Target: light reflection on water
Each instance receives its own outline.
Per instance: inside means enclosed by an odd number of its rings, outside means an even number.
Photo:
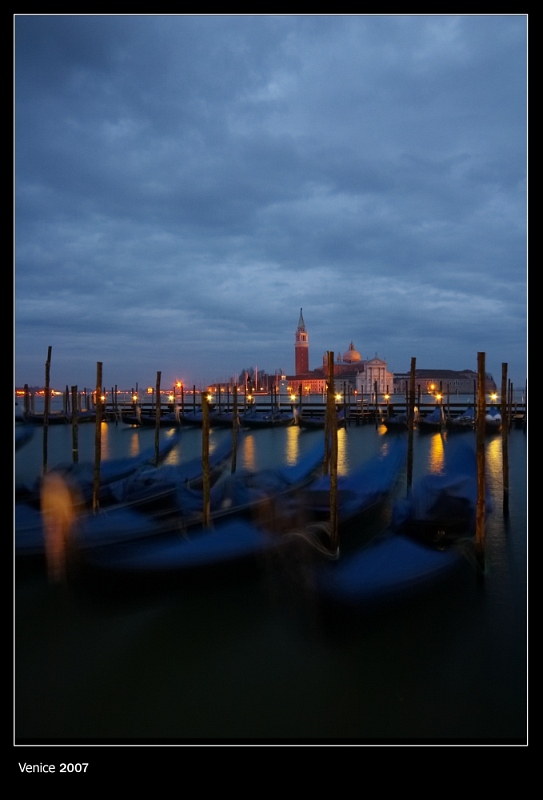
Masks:
[[[349,454],[347,444],[347,433],[346,428],[340,428],[337,432],[338,448],[337,471],[338,476],[347,475],[351,466],[349,459]]]
[[[439,474],[443,472],[445,459],[444,440],[442,433],[432,433],[429,443],[430,444],[428,456],[428,472],[432,474]]]
[[[109,435],[108,425],[106,422],[102,422],[100,426],[100,446],[101,456],[103,460],[111,459],[109,444]]]
[[[141,451],[141,440],[133,430],[130,443],[130,449],[129,454],[131,457],[135,457],[139,455]]]
[[[501,435],[494,435],[487,440],[485,451],[485,466],[489,487],[495,494],[498,490],[503,491],[503,460],[502,439]]]
[[[286,448],[285,461],[286,465],[291,466],[295,465],[298,461],[300,457],[300,446],[299,448],[300,439],[295,426],[290,426],[286,428]]]
[[[242,466],[246,469],[252,471],[256,469],[257,458],[256,457],[256,433],[248,433],[243,440],[243,449]]]
[[[23,736],[164,736],[361,737],[501,737],[525,733],[526,501],[526,435],[514,429],[509,440],[511,499],[510,520],[504,521],[501,504],[502,476],[501,435],[485,439],[488,481],[497,501],[487,523],[487,572],[483,588],[470,581],[412,611],[405,609],[380,621],[353,624],[345,638],[327,635],[311,602],[287,590],[272,571],[257,585],[240,583],[218,590],[199,588],[190,593],[102,611],[52,593],[45,582],[23,584],[17,593],[16,733]],[[314,447],[322,433],[291,428],[250,432],[242,438],[238,465],[253,469],[296,461]],[[341,474],[386,448],[396,438],[381,427],[354,425],[338,431],[338,469]],[[103,458],[119,458],[153,447],[155,432],[110,424],[104,439]],[[448,436],[414,434],[414,480],[441,464]],[[38,476],[42,461],[42,435],[38,427],[32,440],[16,454],[16,475]],[[70,459],[71,427],[57,426],[49,430],[50,464]],[[201,430],[186,428],[170,457],[185,462],[201,454]],[[80,461],[93,461],[94,425],[80,428]],[[218,446],[231,431],[211,431],[210,448]],[[161,429],[160,441],[172,433]]]

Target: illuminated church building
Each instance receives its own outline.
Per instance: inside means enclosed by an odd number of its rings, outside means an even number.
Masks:
[[[363,360],[351,341],[348,349],[342,354],[338,353],[334,365],[334,379],[338,384],[337,389],[341,390],[343,384],[348,385],[353,392],[368,394],[374,391],[376,381],[378,393],[392,392],[394,375],[388,371],[386,362],[376,356],[372,359]],[[309,370],[309,344],[308,335],[301,309],[297,328],[295,334],[295,374],[283,379],[285,392],[289,386],[292,392],[299,393],[301,383],[303,394],[316,393],[323,393],[326,389],[326,382],[328,374],[328,355],[324,353],[322,367],[313,370]]]

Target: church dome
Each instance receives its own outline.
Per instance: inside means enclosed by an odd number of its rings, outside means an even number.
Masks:
[[[349,363],[357,362],[361,361],[361,356],[359,352],[354,348],[353,342],[351,342],[349,348],[343,355],[343,361]]]

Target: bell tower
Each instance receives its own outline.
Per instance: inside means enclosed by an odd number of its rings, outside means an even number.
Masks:
[[[298,325],[295,336],[295,374],[298,375],[305,373],[309,371],[309,351],[308,336],[302,314],[302,309],[300,309],[300,313]]]

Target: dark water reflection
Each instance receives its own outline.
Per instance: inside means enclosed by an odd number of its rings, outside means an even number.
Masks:
[[[297,581],[298,564],[271,561],[260,575],[235,582],[195,585],[149,596],[111,598],[96,587],[90,593],[77,586],[51,586],[42,575],[19,577],[15,587],[15,736],[21,740],[76,742],[89,739],[188,743],[197,740],[378,742],[522,742],[526,735],[526,564],[527,558],[526,433],[512,429],[509,440],[510,476],[510,511],[508,521],[502,515],[501,438],[487,440],[487,462],[494,507],[486,527],[486,575],[482,586],[468,570],[459,581],[443,590],[374,617],[328,614]],[[277,463],[291,463],[312,447],[319,433],[288,429],[251,431],[240,453],[239,466],[257,468]],[[387,433],[370,425],[340,430],[339,469],[346,471],[375,453]],[[152,445],[154,433],[108,425],[106,453],[118,457]],[[415,436],[414,477],[440,468],[445,436]],[[41,461],[40,434],[16,456],[16,477],[28,480],[38,474]],[[71,447],[68,429],[50,429],[51,463],[66,460]],[[201,431],[187,429],[171,459],[188,459],[200,451]],[[80,427],[81,458],[92,458],[93,430]],[[212,431],[215,442],[230,432]]]

